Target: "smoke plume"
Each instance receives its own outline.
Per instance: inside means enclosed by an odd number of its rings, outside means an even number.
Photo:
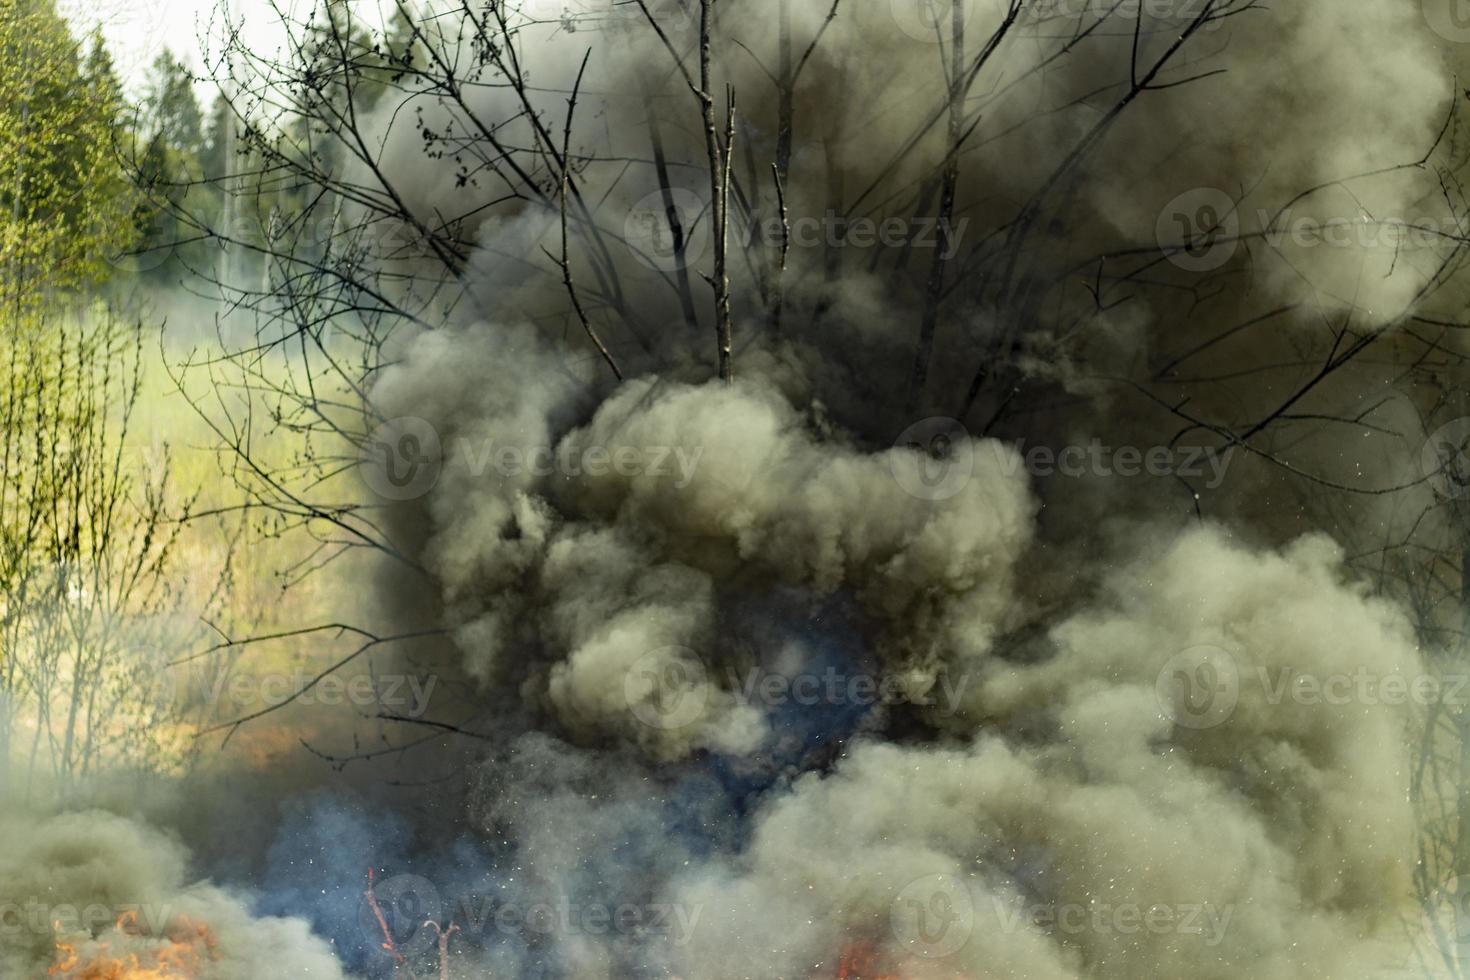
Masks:
[[[455,302],[424,286],[424,256],[385,262],[426,321],[395,333],[367,394],[383,445],[434,445],[414,492],[371,497],[403,560],[374,570],[370,588],[396,626],[443,631],[400,656],[401,668],[445,678],[425,719],[440,764],[418,771],[380,729],[351,746],[372,760],[302,804],[305,758],[272,756],[297,775],[256,774],[278,822],[267,863],[220,839],[237,818],[168,816],[200,851],[199,869],[172,836],[102,812],[0,820],[2,887],[60,904],[167,908],[161,929],[13,930],[0,941],[5,976],[41,976],[63,940],[147,953],[181,917],[214,934],[200,978],[386,976],[393,966],[359,900],[369,862],[410,912],[389,923],[408,954],[434,958],[425,921],[455,922],[451,976],[609,978],[1337,978],[1418,976],[1411,770],[1433,667],[1403,608],[1367,586],[1357,559],[1367,544],[1435,531],[1413,469],[1421,433],[1396,349],[1303,385],[1333,329],[1355,341],[1456,302],[1456,290],[1431,291],[1450,243],[1441,235],[1408,249],[1390,231],[1414,221],[1455,232],[1458,195],[1436,162],[1460,140],[1451,70],[1417,2],[1233,4],[1144,90],[1131,85],[1192,22],[1191,9],[1094,17],[1106,4],[1028,4],[965,100],[983,123],[954,158],[957,298],[938,328],[924,390],[909,387],[931,252],[846,241],[790,249],[777,330],[767,270],[738,270],[733,383],[718,381],[702,271],[711,259],[704,129],[677,56],[695,58],[685,4],[651,4],[669,36],[622,12],[587,31],[554,17],[522,35],[537,119],[506,86],[471,86],[463,104],[430,90],[368,116],[378,167],[412,189],[404,205],[428,224],[449,213],[467,253]],[[778,190],[792,218],[886,219],[931,211],[948,160],[946,30],[899,1],[837,4],[723,0],[714,46],[737,101],[738,238],[770,247]],[[498,184],[425,155],[436,134],[465,132],[466,104],[517,148],[560,134],[580,76],[569,149],[598,234],[620,246],[601,264],[591,231],[561,268],[561,215],[528,199],[497,207]],[[1200,473],[1039,472],[1032,449],[1084,448],[1095,436],[1176,462],[1198,449]],[[655,246],[667,201],[653,165],[653,125],[690,229],[686,270]],[[616,379],[568,308],[567,278],[596,295],[592,320],[620,370]],[[1208,207],[1229,232],[1202,258],[1175,234]],[[786,20],[803,69],[789,107],[772,82]],[[1007,14],[999,0],[965,6],[971,56]],[[797,131],[785,186],[769,183],[787,110]],[[1339,245],[1277,234],[1302,222],[1338,222]],[[1281,416],[1318,426],[1256,436],[1259,421]],[[1376,495],[1313,508],[1340,486]],[[685,271],[700,302],[691,322],[679,291]],[[216,862],[233,887],[201,881]]]

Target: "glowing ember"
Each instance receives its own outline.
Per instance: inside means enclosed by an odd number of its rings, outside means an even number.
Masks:
[[[838,980],[903,980],[898,974],[885,971],[882,962],[882,957],[876,945],[869,941],[859,941],[851,944],[843,951],[839,959],[837,976]]]
[[[127,913],[118,919],[112,934],[81,944],[58,941],[56,945],[56,962],[47,970],[47,975],[62,980],[194,980],[200,975],[202,963],[215,958],[214,939],[207,927],[181,916],[171,923],[164,935],[155,940],[139,929],[136,914]],[[121,945],[139,945],[144,948],[123,951],[115,948]]]

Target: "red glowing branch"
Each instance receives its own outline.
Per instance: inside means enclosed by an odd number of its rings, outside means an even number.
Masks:
[[[388,924],[374,893],[374,869],[368,868],[368,886],[364,894],[371,910],[384,936],[384,942],[381,947],[391,955],[395,962],[395,968],[405,969],[412,980],[418,980],[407,959],[397,947]]]
[[[375,870],[368,868],[368,886],[364,895],[384,937],[381,947],[393,957],[396,969],[403,969],[412,980],[418,980],[408,959],[396,945],[389,926],[374,891]],[[422,926],[432,928],[437,938],[440,980],[449,980],[449,942],[452,935],[459,931],[459,927],[451,923],[446,929],[433,920],[426,920]]]

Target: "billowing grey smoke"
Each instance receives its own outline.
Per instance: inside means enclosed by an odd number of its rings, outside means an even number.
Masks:
[[[374,410],[437,439],[432,489],[389,507],[431,583],[429,618],[453,639],[439,654],[489,707],[473,730],[490,758],[474,773],[473,846],[504,862],[474,881],[435,879],[441,897],[472,887],[524,901],[635,902],[676,910],[675,928],[631,935],[570,928],[527,943],[456,939],[455,976],[758,978],[1276,978],[1418,976],[1410,738],[1430,677],[1402,612],[1357,583],[1337,542],[1395,531],[1404,516],[1375,501],[1383,522],[1300,536],[1305,509],[1249,454],[1205,502],[1175,480],[1032,480],[1013,439],[1079,441],[1099,431],[1161,447],[1185,424],[1162,405],[1248,424],[1292,393],[1269,364],[1298,365],[1325,325],[1369,313],[1368,331],[1415,299],[1440,250],[1383,247],[1394,219],[1447,221],[1432,167],[1337,181],[1419,159],[1444,123],[1451,91],[1418,2],[1278,4],[1221,20],[1036,207],[1035,279],[1071,284],[1041,310],[983,300],[953,307],[939,333],[925,414],[964,416],[964,425],[903,412],[921,288],[858,246],[793,249],[783,329],[763,332],[761,299],[741,269],[734,384],[713,382],[709,324],[685,324],[669,266],[621,252],[613,260],[631,314],[593,313],[627,379],[615,385],[567,313],[555,214],[517,205],[470,223],[466,298],[442,328],[399,334],[371,393]],[[785,194],[794,217],[836,207],[876,220],[922,212],[944,149],[942,52],[907,1],[843,3],[807,66],[793,106],[799,132]],[[576,129],[582,194],[604,208],[608,237],[633,239],[663,207],[649,159],[649,119],[657,119],[691,217],[705,206],[702,139],[690,94],[660,41],[625,19],[615,37],[547,25],[525,34],[550,132],[560,132],[565,96],[592,38]],[[958,210],[975,241],[1003,240],[1009,221],[1115,105],[1134,44],[1131,17],[1108,18],[1108,36],[1037,68],[1037,54],[1073,11],[1012,36],[973,95],[982,135],[960,155]],[[216,930],[221,976],[336,976],[323,946],[290,920],[253,920],[221,890],[187,884],[175,846],[116,818],[82,815],[14,827],[22,842],[0,876],[67,903],[169,900]],[[765,59],[780,43],[774,0],[725,0],[717,49],[740,98],[739,154],[764,178],[778,125]],[[1204,303],[1186,269],[1159,259],[1147,290],[1100,299],[1102,275],[1077,259],[1156,246],[1222,196],[1234,231]],[[463,213],[483,189],[426,163],[420,129],[378,117],[385,169],[402,176],[421,215]],[[991,405],[963,397],[984,358],[1000,351],[1020,366],[994,401],[1035,383],[1059,396],[987,437]],[[1351,218],[1344,246],[1273,239],[1279,207],[1295,218]],[[1354,469],[1364,432],[1329,426],[1293,458]],[[1375,365],[1313,393],[1350,405],[1399,376]],[[55,936],[25,935],[3,947],[20,976],[49,963]],[[798,52],[823,29],[828,3],[791,3]],[[512,93],[493,88],[471,94],[486,119],[520,116]],[[745,182],[754,218],[774,214],[774,190]],[[996,0],[974,0],[973,38],[1001,16]],[[1155,55],[1180,19],[1163,17],[1139,44]],[[1159,382],[1163,395],[1141,404],[1121,378]],[[709,264],[707,230],[695,230],[692,279]],[[428,126],[443,129],[455,111],[423,96]],[[1274,307],[1288,311],[1261,331],[1230,329]],[[835,680],[813,700],[793,695],[798,680]],[[504,130],[512,145],[533,141],[522,117]],[[1187,392],[1161,387],[1181,374],[1203,378]],[[1383,484],[1397,483],[1400,457],[1385,456]],[[593,282],[585,256],[572,256],[578,283]]]
[[[779,394],[753,381],[725,387],[631,381],[603,403],[588,424],[559,437],[543,419],[526,416],[534,401],[485,405],[475,391],[514,392],[494,354],[468,368],[466,348],[435,336],[385,377],[380,393],[390,416],[448,405],[449,416],[429,415],[449,451],[429,505],[440,522],[425,554],[458,616],[457,636],[473,674],[487,680],[503,675],[509,650],[542,647],[551,662],[527,690],[545,697],[570,727],[613,730],[663,754],[681,755],[696,747],[748,752],[761,745],[761,719],[706,674],[739,654],[715,634],[719,593],[742,581],[757,589],[789,586],[818,598],[842,591],[855,597],[881,637],[876,651],[915,700],[929,694],[945,668],[966,668],[987,652],[1008,597],[1012,567],[1030,537],[1031,504],[1017,458],[996,442],[962,440],[954,446],[955,461],[933,461],[909,446],[866,454],[794,411]],[[649,726],[638,718],[668,670],[688,670],[692,698],[710,703],[697,725]]]
[[[945,737],[914,745],[860,736],[830,773],[807,773],[756,810],[748,849],[680,870],[658,895],[699,916],[687,943],[667,953],[681,977],[829,976],[849,943],[875,942],[902,976],[1113,977],[1195,975],[1214,977],[1361,976],[1362,963],[1407,970],[1412,951],[1403,934],[1414,827],[1406,790],[1413,700],[1400,691],[1427,678],[1402,613],[1347,580],[1338,549],[1325,537],[1302,538],[1278,554],[1233,542],[1224,530],[1139,530],[1097,595],[1028,646],[995,648],[995,634],[1024,603],[1013,577],[1030,540],[1033,504],[1005,449],[983,441],[959,444],[941,461],[904,447],[866,454],[752,381],[731,388],[633,381],[613,392],[586,423],[561,436],[512,412],[472,416],[473,432],[503,448],[528,431],[544,439],[546,476],[504,481],[492,466],[476,479],[451,451],[430,504],[441,524],[426,551],[462,624],[456,639],[473,672],[488,684],[511,683],[550,711],[555,727],[590,746],[626,739],[667,760],[700,750],[752,759],[772,746],[769,709],[730,681],[752,665],[738,639],[715,630],[722,603],[741,593],[797,589],[815,602],[838,591],[851,595],[884,677],[921,706],[942,677],[959,696],[931,718]],[[390,410],[436,403],[409,386],[415,375],[456,408],[475,399],[444,386],[453,373],[428,357],[437,337],[389,377]],[[594,849],[602,834],[571,825],[537,853]],[[650,454],[661,447],[698,465],[651,473]],[[932,935],[905,918],[906,902],[933,909]],[[454,415],[433,420],[452,447],[464,427]],[[943,479],[959,459],[968,469],[949,496]],[[606,450],[608,465],[585,472],[593,447]]]
[[[860,745],[830,776],[807,775],[761,815],[748,853],[683,885],[682,900],[704,911],[690,960],[694,976],[723,977],[795,975],[857,934],[892,944],[902,977],[1351,977],[1414,974],[1403,922],[1414,824],[1405,791],[1407,700],[1315,699],[1293,696],[1300,677],[1420,679],[1422,668],[1400,613],[1343,582],[1336,548],[1323,539],[1303,539],[1279,556],[1232,544],[1220,531],[1202,529],[1121,570],[1094,605],[1053,628],[1037,663],[991,662],[967,707],[983,723],[945,746]],[[1175,698],[1196,695],[1170,683],[1171,661],[1192,671],[1212,658],[1223,668],[1218,702],[1192,718]]]
[[[22,980],[51,976],[87,978],[130,978],[129,967],[148,977],[190,976],[196,980],[255,980],[266,976],[339,980],[344,976],[329,946],[300,919],[252,916],[248,901],[206,882],[191,883],[183,845],[155,830],[111,813],[92,811],[50,816],[22,813],[0,814],[0,832],[7,843],[0,864],[5,897],[0,905],[0,974]]]
[[[613,388],[576,384],[554,350],[512,323],[560,306],[554,290],[505,273],[501,260],[554,231],[530,218],[483,229],[484,312],[500,322],[420,336],[374,392],[383,416],[422,416],[445,441],[444,472],[424,502],[433,524],[423,548],[468,672],[489,690],[515,689],[563,742],[534,743],[547,772],[577,772],[571,788],[498,767],[482,787],[486,825],[518,833],[553,881],[615,837],[587,802],[608,795],[636,811],[637,790],[595,776],[597,758],[646,767],[713,759],[744,772],[772,750],[786,716],[739,684],[754,671],[815,672],[830,654],[785,619],[788,602],[840,613],[863,640],[837,657],[897,695],[819,771],[791,771],[753,791],[747,834],[655,874],[645,893],[697,915],[689,936],[633,954],[638,962],[692,978],[834,976],[853,967],[905,977],[1340,977],[1413,975],[1416,921],[1409,876],[1415,829],[1407,789],[1415,697],[1394,695],[1428,677],[1403,614],[1354,583],[1337,546],[1321,535],[1248,545],[1215,523],[1185,529],[1157,517],[1154,490],[1125,491],[1133,521],[1085,529],[1091,552],[1055,535],[1080,514],[1101,521],[1114,486],[1093,500],[1057,502],[1068,518],[1048,532],[1013,448],[953,430],[938,459],[889,439],[909,423],[862,396],[903,386],[891,363],[913,332],[911,305],[854,262],[834,280],[816,252],[794,254],[794,290],[827,311],[781,336],[752,339],[729,387],[703,381],[704,339],[679,335],[666,357],[689,362],[672,380],[639,375],[633,342],[615,343],[635,377]],[[1069,437],[1099,417],[1130,433],[1159,420],[1123,408],[1099,377],[1206,340],[1255,304],[1305,304],[1281,330],[1310,330],[1318,318],[1367,308],[1389,315],[1416,296],[1435,252],[1386,249],[1361,233],[1406,216],[1440,221],[1447,212],[1411,173],[1338,186],[1336,179],[1414,159],[1403,146],[1428,147],[1448,107],[1415,4],[1306,5],[1233,17],[1200,43],[1230,74],[1158,93],[1102,147],[1064,206],[1077,252],[1153,242],[1173,201],[1235,200],[1236,262],[1257,263],[1248,291],[1209,313],[1157,297],[1100,317],[1096,339],[1048,349],[1070,324],[1043,320],[1027,370],[1087,398],[1087,408],[1052,421]],[[889,155],[935,107],[935,51],[871,4],[838,21],[817,54],[797,112],[818,134],[795,159],[790,197],[801,214],[870,187],[892,194],[929,174],[943,151],[938,126],[892,170]],[[1090,47],[1035,76],[1033,48],[1009,45],[986,95],[997,137],[964,155],[961,214],[995,195],[1027,196],[1109,105],[1082,97],[1126,65],[1126,45]],[[675,72],[646,77],[666,52],[651,42],[599,56],[585,82],[606,124],[583,144],[619,161],[646,153],[643,83],[672,105],[687,97]],[[1286,220],[1340,216],[1347,195],[1359,228],[1347,246],[1325,249],[1272,239],[1276,208],[1295,203]],[[940,382],[963,390],[981,343],[1009,328],[977,308],[935,368]],[[772,108],[755,67],[733,60],[748,142],[767,159]],[[757,4],[723,22],[749,51],[774,50],[774,20]],[[590,168],[583,179],[618,208],[634,208],[656,185]],[[595,975],[616,975],[618,956],[582,935],[571,959]],[[540,55],[548,73],[575,70],[580,38],[555,34]],[[1271,383],[1246,381],[1201,396],[1231,409],[1271,395]],[[797,32],[816,33],[826,8],[799,4]],[[664,138],[697,162],[697,133],[679,130]],[[586,830],[550,816],[568,807],[586,816]],[[1212,367],[1260,359],[1222,349]],[[1288,353],[1290,334],[1262,342]]]

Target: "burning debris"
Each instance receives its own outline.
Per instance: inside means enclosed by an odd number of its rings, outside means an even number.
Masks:
[[[381,948],[390,956],[396,969],[402,968],[410,980],[419,980],[409,959],[399,948],[387,919],[377,898],[374,888],[375,870],[368,869],[368,884],[364,897],[374,921],[381,930],[383,940]],[[420,926],[434,932],[439,980],[450,980],[450,944],[454,935],[460,928],[452,923],[447,928],[431,919],[423,922]]]
[[[205,882],[189,882],[185,849],[174,839],[121,816],[95,811],[54,815],[0,813],[0,835],[8,842],[0,862],[5,897],[0,902],[0,975],[21,980],[259,980],[263,977],[342,980],[344,976],[328,945],[312,935],[303,920],[253,915],[246,900]]]
[[[836,977],[840,980],[904,980],[899,975],[888,971],[883,963],[883,957],[876,944],[870,941],[860,941],[851,944],[844,949],[840,957]]]
[[[149,935],[140,924],[137,911],[129,911],[120,917],[112,929],[96,937],[84,937],[68,941],[57,939],[56,963],[47,970],[47,976],[67,980],[197,980],[208,975],[208,964],[218,959],[214,938],[207,926],[180,916],[169,923],[160,936]]]

